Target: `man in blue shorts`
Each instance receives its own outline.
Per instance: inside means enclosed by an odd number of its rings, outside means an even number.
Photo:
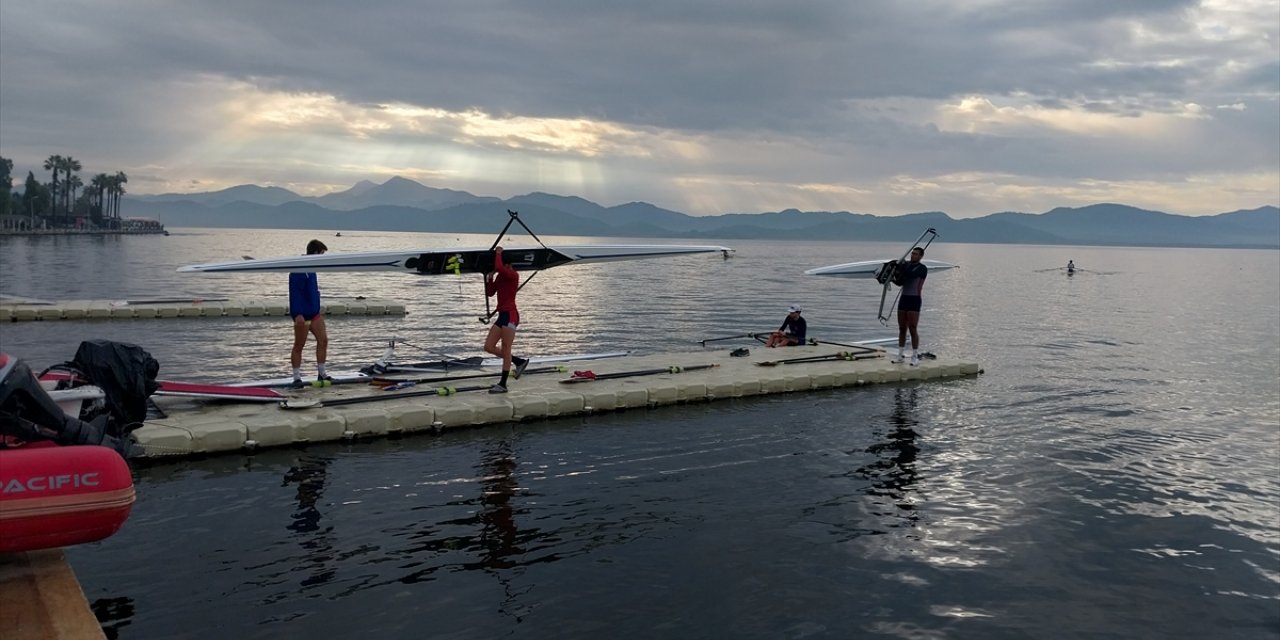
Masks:
[[[907,334],[910,333],[912,345],[911,367],[919,365],[920,343],[918,332],[918,324],[922,303],[922,292],[928,269],[921,261],[925,249],[915,246],[910,253],[909,262],[904,265],[898,265],[894,279],[902,288],[897,311],[899,328],[898,353],[890,362],[899,363],[903,362]]]
[[[289,288],[290,314],[293,320],[294,340],[290,358],[292,369],[294,387],[304,386],[301,376],[301,366],[304,347],[309,333],[316,337],[317,384],[332,383],[332,378],[326,374],[326,366],[328,339],[316,273],[312,272],[289,273]],[[327,252],[327,247],[321,241],[314,239],[307,244],[307,255],[319,255]]]

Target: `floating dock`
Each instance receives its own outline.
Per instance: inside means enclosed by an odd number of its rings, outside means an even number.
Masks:
[[[47,301],[27,299],[0,299],[0,321],[16,322],[29,321],[135,319],[175,318],[256,317],[288,317],[288,297],[274,298],[229,298],[149,300],[91,300]],[[329,316],[370,316],[407,315],[406,304],[396,301],[361,297],[324,299],[322,305],[324,313]]]
[[[60,549],[53,549],[11,554],[0,554],[0,635],[7,640],[85,640],[106,638],[101,627],[90,607],[79,583]]]
[[[731,357],[728,350],[644,355],[600,361],[567,363],[570,370],[591,370],[595,375],[620,374],[648,371],[649,375],[634,375],[566,384],[572,373],[529,373],[509,383],[509,394],[488,394],[495,377],[418,384],[392,392],[366,384],[350,384],[285,392],[291,405],[320,405],[289,409],[273,403],[235,403],[227,401],[201,401],[169,396],[152,398],[167,417],[149,420],[134,433],[147,457],[185,456],[308,443],[382,437],[503,423],[529,421],[599,412],[721,400],[771,394],[796,393],[873,384],[944,380],[983,373],[977,363],[928,358],[917,366],[891,363],[882,350],[855,351],[855,361],[834,358],[841,349],[822,345],[773,349],[755,348],[748,357]],[[325,407],[324,401],[343,401],[359,397],[377,400]],[[445,384],[460,390],[452,395],[437,395]],[[779,359],[824,358],[810,361],[782,363]]]

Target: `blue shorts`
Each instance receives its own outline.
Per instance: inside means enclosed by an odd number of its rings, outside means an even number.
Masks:
[[[922,296],[902,296],[899,301],[898,310],[900,311],[913,312],[920,312],[922,307]]]
[[[509,327],[513,330],[518,329],[519,319],[519,315],[518,311],[513,312],[505,311],[499,311],[493,326],[502,328]]]

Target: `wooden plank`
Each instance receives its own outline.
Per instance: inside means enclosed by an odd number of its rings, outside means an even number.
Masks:
[[[101,626],[92,612],[81,588],[61,549],[52,549],[15,554],[0,554],[0,623],[0,636],[8,640],[55,640],[106,639]]]

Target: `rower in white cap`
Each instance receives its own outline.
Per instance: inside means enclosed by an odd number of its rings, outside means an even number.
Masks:
[[[792,304],[788,309],[788,314],[779,329],[771,333],[766,343],[766,347],[791,346],[803,345],[806,339],[807,323],[801,315],[801,307]]]

